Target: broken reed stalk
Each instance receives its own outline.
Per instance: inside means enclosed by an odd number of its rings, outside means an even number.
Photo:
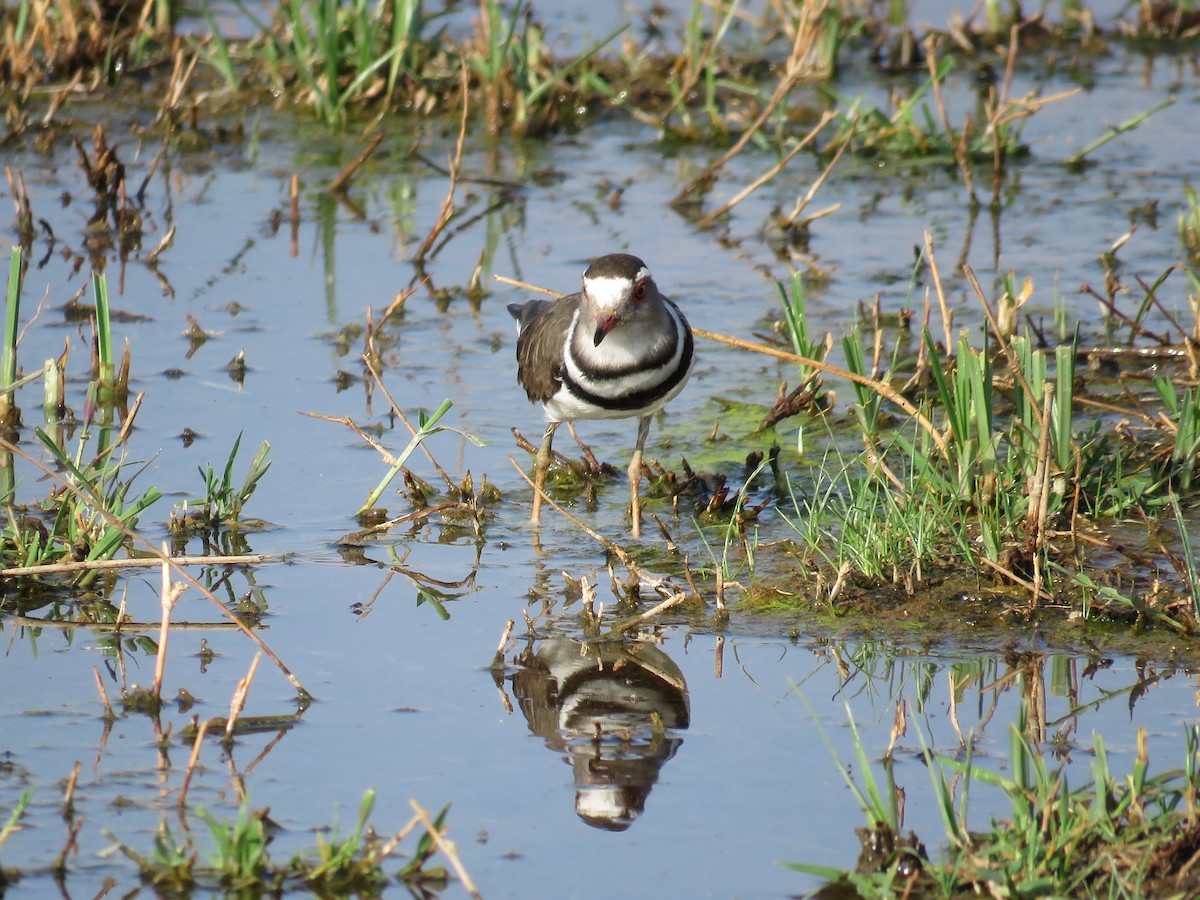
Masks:
[[[256,653],[252,660],[247,675],[238,682],[231,700],[230,713],[226,724],[224,740],[228,743],[232,740],[232,735],[238,719],[244,709],[248,692],[253,681],[262,655],[261,651]]]
[[[953,311],[948,307],[939,270],[937,266],[934,251],[933,236],[931,231],[927,230],[924,233],[924,253],[929,266],[943,322],[944,345],[947,353],[951,352],[954,346],[952,335]]]
[[[383,380],[381,372],[371,359],[364,357],[364,361],[371,375],[376,387],[387,401],[392,412],[415,437],[419,430],[414,428],[399,405],[394,399]],[[428,448],[422,441],[421,448],[430,462],[451,490],[455,485],[453,481],[448,474],[438,463]]]
[[[382,845],[376,858],[381,860],[389,857],[399,845],[420,823],[420,817],[415,815],[405,826],[389,839],[387,843]]]
[[[692,598],[686,591],[677,590],[673,595],[665,599],[650,609],[611,625],[608,634],[621,633],[632,630]],[[721,609],[723,615],[724,609],[722,604]]]
[[[177,802],[177,806],[181,808],[185,806],[188,790],[197,765],[199,754],[211,720],[205,720],[199,724],[196,733]]]
[[[556,291],[526,282],[520,280],[512,279],[502,275],[497,274],[493,274],[493,279],[502,283],[519,288],[533,291],[557,299],[566,296]]]
[[[298,258],[298,243],[300,223],[299,188],[299,173],[293,173],[290,180],[290,254],[292,258]]]
[[[945,439],[933,423],[887,382],[866,377],[820,360],[802,356],[768,346],[694,327],[693,332],[697,336],[742,349],[769,355],[807,367],[866,386],[899,407],[912,417],[929,436],[943,456],[949,461],[949,451]]]
[[[371,141],[355,159],[348,164],[330,184],[327,189],[330,193],[337,193],[343,191],[348,185],[351,179],[362,165],[373,155],[385,138],[384,134],[380,132],[375,135]]]
[[[654,578],[634,561],[628,552],[615,543],[599,534],[559,505],[544,491],[544,490],[540,492],[542,500],[600,544],[617,558],[637,580],[650,586],[664,599],[649,610],[616,623],[609,629],[609,633],[618,633],[631,630],[690,599],[694,596],[673,586],[665,587],[668,578]],[[538,487],[510,455],[510,460],[525,481],[537,492]],[[593,615],[598,627],[600,617]],[[585,599],[589,591],[584,587]],[[613,578],[614,587],[617,581]]]
[[[68,820],[74,817],[74,805],[73,801],[79,775],[81,771],[82,765],[81,761],[76,761],[70,774],[64,792],[64,797],[62,807],[62,816]]]
[[[469,83],[465,59],[461,67],[461,85],[462,107],[459,132],[453,157],[449,158],[449,184],[446,196],[442,203],[437,220],[412,257],[412,262],[418,278],[422,277],[425,259],[437,238],[453,218],[455,211],[454,197],[461,170],[468,120],[469,98],[468,91]]]
[[[955,136],[941,90],[941,84],[938,74],[939,67],[937,56],[937,37],[931,33],[925,39],[926,60],[930,74],[932,90],[935,102],[947,139],[950,144],[965,185],[968,190],[973,205],[978,206],[978,198],[976,192],[967,149],[967,133],[969,129],[969,118],[957,140]],[[999,135],[993,134],[993,139],[998,144],[1000,140]],[[947,350],[954,345],[947,339]]]
[[[791,212],[782,220],[782,224],[795,228],[797,220],[827,179],[849,145],[852,135],[848,134],[821,173],[813,182],[803,196],[799,197]],[[805,219],[806,224],[831,213],[841,208],[841,203],[839,202]]]
[[[494,669],[503,665],[505,650],[515,625],[514,620],[510,619],[507,622],[499,642],[491,664]]]
[[[410,805],[425,827],[433,842],[441,853],[448,859],[464,888],[474,900],[482,900],[482,896],[476,888],[469,874],[458,857],[456,844],[444,836],[430,819],[426,811],[415,800],[410,800]]]
[[[1053,596],[1031,581],[1018,575],[1006,567],[984,556],[978,556],[979,561],[995,571],[1011,582],[1036,595],[1039,599],[1054,600]]]
[[[161,704],[161,688],[167,653],[171,612],[177,600],[186,589],[186,585],[172,583],[170,569],[167,560],[169,556],[169,549],[165,541],[162,546],[163,559],[161,563],[161,586],[160,599],[162,612],[153,685],[153,694],[157,701]]]
[[[104,718],[110,720],[115,718],[112,707],[97,666],[93,666],[93,672],[97,689],[100,699],[105,711]]]
[[[614,542],[596,532],[579,519],[558,504],[543,490],[541,494],[543,502],[548,504],[581,530],[615,556],[634,575],[640,579],[646,574],[627,551]],[[536,491],[538,490],[532,479],[525,472],[510,454],[509,459],[523,479]]]

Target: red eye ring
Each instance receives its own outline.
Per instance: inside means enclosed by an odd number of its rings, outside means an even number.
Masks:
[[[644,300],[647,294],[648,288],[646,281],[641,281],[634,287],[633,294],[633,299],[638,302]]]

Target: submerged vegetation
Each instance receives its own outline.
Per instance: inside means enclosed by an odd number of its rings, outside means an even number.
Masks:
[[[552,141],[623,117],[652,126],[664,148],[699,147],[713,158],[680,174],[670,206],[690,227],[731,244],[733,210],[805,153],[822,173],[755,233],[788,266],[775,333],[755,340],[709,333],[699,335],[783,361],[797,386],[755,406],[742,466],[697,437],[679,471],[646,464],[664,551],[635,550],[595,532],[568,507],[612,477],[592,455],[560,459],[547,501],[608,555],[616,603],[607,616],[586,577],[565,576],[586,638],[620,643],[673,609],[717,629],[730,623],[727,591],[744,588],[739,613],[777,612],[821,624],[887,610],[970,609],[972,620],[1019,623],[1129,628],[1195,655],[1200,629],[1200,575],[1192,533],[1200,490],[1200,208],[1192,185],[1180,187],[1177,262],[1149,284],[1117,261],[1125,237],[1098,251],[1104,286],[1082,288],[1101,307],[1101,324],[1072,321],[1056,291],[1052,327],[1024,313],[1051,273],[1006,273],[989,294],[962,260],[950,272],[927,233],[910,270],[892,276],[906,287],[898,313],[865,303],[848,334],[817,334],[807,298],[828,279],[807,251],[813,233],[838,207],[808,208],[845,158],[945,173],[973,215],[1011,203],[1012,175],[1032,153],[1023,129],[1040,111],[1077,91],[1016,93],[1017,72],[1087,62],[1118,42],[1186,57],[1200,38],[1200,20],[1187,4],[1139,4],[1103,27],[1085,7],[1064,2],[1059,19],[988,1],[976,16],[915,34],[902,4],[766,1],[750,12],[735,2],[694,3],[678,26],[664,26],[660,12],[564,53],[526,0],[482,0],[471,11],[408,0],[239,3],[236,21],[162,0],[127,5],[85,0],[23,0],[0,9],[1,142],[48,155],[69,141],[87,189],[63,198],[86,211],[82,249],[65,246],[33,204],[22,171],[6,170],[14,213],[0,382],[3,614],[23,628],[89,628],[107,664],[133,651],[156,660],[152,688],[133,685],[120,662],[120,714],[95,671],[105,722],[145,714],[161,754],[181,734],[192,758],[168,793],[179,808],[178,828],[164,818],[149,850],[108,835],[154,890],[379,892],[390,879],[383,867],[410,833],[424,829],[397,878],[422,896],[438,893],[452,873],[429,863],[440,852],[468,893],[475,889],[445,835],[446,809],[432,820],[422,809],[389,841],[368,827],[375,795],[368,791],[351,834],[320,836],[315,850],[273,859],[271,818],[250,808],[237,773],[238,810],[232,823],[186,799],[207,734],[220,734],[231,762],[234,735],[292,730],[313,698],[259,635],[268,607],[246,536],[271,526],[244,513],[273,464],[266,440],[236,477],[242,434],[223,436],[224,466],[200,465],[201,487],[145,485],[153,460],[133,455],[131,435],[143,399],[129,342],[119,353],[109,289],[135,260],[174,295],[157,262],[176,237],[172,208],[156,223],[144,201],[161,163],[228,141],[256,150],[261,107],[295,110],[327,129],[361,135],[366,146],[328,188],[360,220],[347,188],[383,141],[382,123],[399,118],[413,135],[407,154],[450,180],[436,223],[407,251],[414,279],[383,312],[337,334],[342,356],[362,337],[362,372],[337,375],[387,399],[378,427],[326,415],[380,452],[385,467],[355,512],[362,527],[336,543],[347,556],[385,544],[387,579],[398,573],[443,620],[450,602],[475,590],[475,569],[453,581],[409,568],[401,530],[435,523],[444,541],[473,544],[477,569],[501,493],[485,477],[449,476],[424,444],[445,426],[452,399],[408,419],[383,380],[410,295],[423,285],[441,309],[460,296],[479,308],[487,248],[465,286],[435,287],[431,269],[445,242],[518,194],[521,185],[466,174],[463,145],[479,135]],[[1046,759],[1047,736],[1021,722],[1013,731],[1006,776],[977,764],[969,737],[957,757],[921,751],[946,828],[944,853],[936,862],[915,837],[904,837],[895,784],[875,782],[866,749],[843,775],[866,810],[873,857],[855,875],[806,866],[865,895],[1001,893],[1107,896],[1194,893],[1198,732],[1188,728],[1185,770],[1151,778],[1143,740],[1130,776],[1115,778],[1097,736],[1092,784],[1073,790]],[[228,716],[164,723],[163,681],[175,603],[188,586],[216,605],[220,618],[191,627],[235,629],[271,660],[294,688],[297,709],[252,718],[241,714],[260,657],[237,684]],[[29,277],[59,254],[80,284],[61,311],[80,331],[59,356],[22,363]],[[155,88],[128,102],[129,132],[162,147],[136,184],[116,125],[81,126],[74,118],[81,96],[121,101],[146,82]],[[138,623],[127,611],[118,569],[153,566],[162,572],[160,621]],[[1170,97],[1081,141],[1061,167],[1083,174],[1099,147],[1149,123]],[[964,804],[973,784],[1000,789],[1013,815],[983,832],[968,831]],[[969,285],[983,328],[957,330],[949,280]],[[865,69],[888,87],[887,101],[847,95],[844,72]],[[459,135],[446,169],[424,158],[420,143],[441,131]],[[738,157],[763,173],[711,204]],[[26,791],[0,827],[0,850],[18,833],[33,795]],[[290,218],[293,256],[302,215],[297,175],[291,178],[291,215],[275,211],[272,231]],[[786,520],[789,539],[767,544],[758,529],[768,508]],[[396,454],[382,445],[383,422],[407,426],[407,444]],[[64,811],[68,836],[56,873],[61,876],[82,825]],[[213,334],[188,314],[189,356]],[[433,485],[410,469],[419,448],[439,476]],[[496,190],[482,214],[464,184]],[[242,352],[225,369],[239,387],[249,368]],[[19,401],[40,389],[41,424]],[[187,497],[147,525],[162,496]],[[1145,531],[1150,549],[1122,537],[1132,523]],[[605,203],[618,207],[624,187],[605,185]],[[72,346],[89,357],[72,375]],[[232,571],[244,571],[248,589],[232,588]],[[0,869],[0,891],[21,872]],[[648,587],[661,602],[639,608]]]

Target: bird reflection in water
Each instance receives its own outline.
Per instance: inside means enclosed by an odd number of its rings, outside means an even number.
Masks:
[[[627,829],[645,808],[646,800],[663,764],[675,755],[683,739],[674,733],[689,727],[690,707],[685,678],[676,664],[655,644],[616,640],[587,642],[560,637],[542,640],[535,650],[526,650],[518,660],[518,669],[512,677],[513,689],[532,732],[542,737],[549,748],[562,754],[574,771],[576,812],[588,825],[618,832]]]

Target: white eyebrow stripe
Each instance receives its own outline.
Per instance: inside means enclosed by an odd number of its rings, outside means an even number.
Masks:
[[[651,277],[650,271],[643,266],[636,274],[632,281],[622,276],[595,276],[585,279],[585,290],[591,300],[598,308],[607,309],[616,306],[620,301],[624,293],[643,280]]]

